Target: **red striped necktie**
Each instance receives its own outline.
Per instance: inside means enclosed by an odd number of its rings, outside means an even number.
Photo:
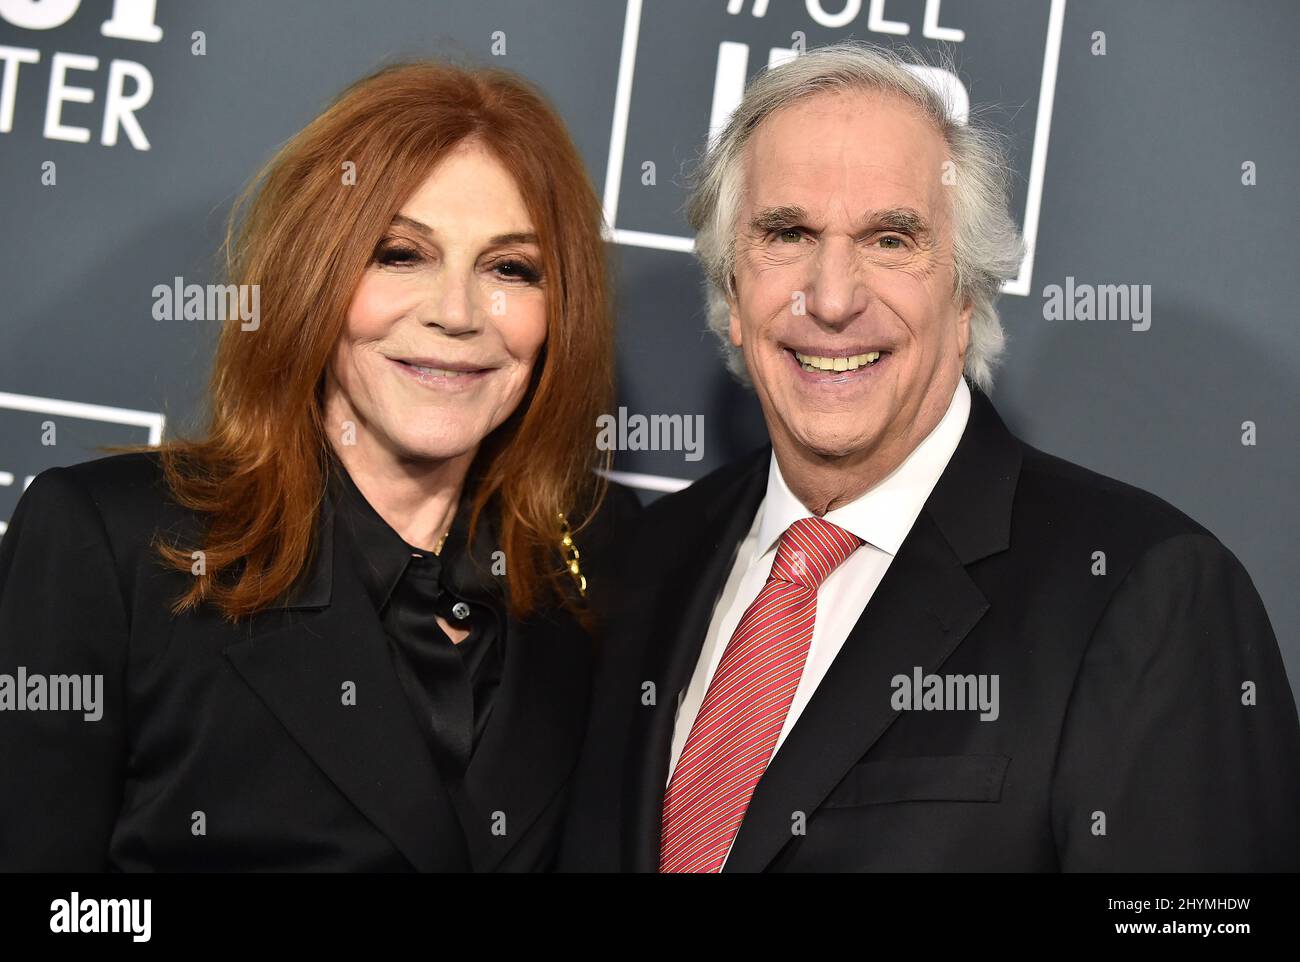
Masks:
[[[862,543],[861,539],[828,521],[807,517],[793,523],[782,535],[768,581],[741,619],[723,655],[670,780],[664,807],[660,872],[720,872],[757,784],[773,753],[801,675],[813,633],[818,585]]]

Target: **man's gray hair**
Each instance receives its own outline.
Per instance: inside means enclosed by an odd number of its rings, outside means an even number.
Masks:
[[[781,108],[824,92],[862,90],[899,96],[921,110],[944,139],[952,162],[954,290],[959,305],[971,300],[970,338],[965,360],[965,376],[986,391],[991,387],[993,369],[1004,348],[1005,337],[995,304],[1004,280],[1017,276],[1025,247],[1009,210],[1010,169],[1000,133],[970,117],[964,123],[954,117],[949,102],[909,67],[928,68],[916,52],[907,48],[901,53],[858,41],[845,41],[815,49],[759,74],[748,86],[739,106],[701,159],[693,177],[687,216],[696,234],[696,250],[706,273],[710,327],[722,342],[728,367],[742,382],[749,383],[741,350],[730,343],[728,293],[734,294],[736,223],[744,193],[744,155],[746,146],[762,121]]]

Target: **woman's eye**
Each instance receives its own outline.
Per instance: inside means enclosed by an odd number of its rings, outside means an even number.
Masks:
[[[507,279],[530,283],[536,283],[540,278],[540,273],[528,263],[520,260],[511,259],[499,262],[492,267],[500,276]]]
[[[413,248],[404,246],[393,246],[380,249],[376,259],[379,263],[385,266],[406,266],[418,262],[420,258],[419,252]]]

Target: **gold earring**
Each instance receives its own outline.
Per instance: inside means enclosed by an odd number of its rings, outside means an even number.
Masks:
[[[586,598],[587,580],[581,571],[579,562],[580,554],[573,540],[571,530],[564,513],[560,512],[557,516],[560,523],[561,535],[560,549],[562,557],[570,574],[574,579],[581,597]]]

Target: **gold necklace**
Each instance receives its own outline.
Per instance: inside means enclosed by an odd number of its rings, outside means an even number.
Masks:
[[[448,528],[441,536],[438,540],[432,552],[436,555],[440,555],[442,549],[450,533],[450,528]]]

